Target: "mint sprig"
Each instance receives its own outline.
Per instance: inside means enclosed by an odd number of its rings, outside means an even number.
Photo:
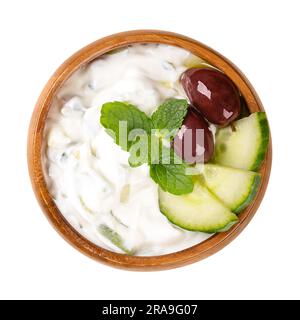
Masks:
[[[150,176],[163,190],[176,195],[191,193],[193,189],[193,178],[185,173],[188,166],[183,160],[176,155],[173,149],[171,149],[164,144],[166,138],[170,139],[175,135],[181,126],[187,112],[188,104],[186,100],[180,99],[169,99],[159,106],[150,118],[143,112],[133,105],[118,101],[105,103],[102,107],[100,121],[103,127],[107,129],[109,134],[114,137],[116,143],[121,146],[123,150],[129,151],[130,155],[128,161],[131,167],[136,167],[148,162],[150,169]]]

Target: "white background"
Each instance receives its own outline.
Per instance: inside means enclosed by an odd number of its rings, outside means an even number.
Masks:
[[[146,1],[140,0],[74,1],[20,1],[1,1],[0,8],[0,163],[0,298],[34,298],[151,299],[193,299],[300,298],[300,211],[299,207],[300,191],[299,183],[300,77],[300,54],[299,35],[300,25],[298,1],[206,1],[194,0]],[[46,81],[58,66],[75,51],[92,41],[115,32],[143,28],[149,28],[173,31],[195,38],[219,51],[235,63],[248,77],[258,92],[267,111],[272,131],[274,152],[273,167],[270,183],[263,202],[257,214],[245,231],[225,249],[204,261],[182,268],[168,271],[147,273],[120,271],[97,263],[82,255],[66,243],[51,227],[42,213],[33,194],[27,173],[26,142],[28,125],[35,102]]]

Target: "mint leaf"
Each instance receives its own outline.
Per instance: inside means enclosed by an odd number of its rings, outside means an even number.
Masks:
[[[107,129],[110,135],[114,134],[115,142],[119,145],[125,150],[128,151],[133,143],[135,142],[136,138],[140,133],[141,129],[145,131],[145,134],[151,134],[151,121],[147,115],[136,107],[130,104],[122,102],[114,101],[116,102],[110,102],[103,104],[101,112],[100,122],[103,127]],[[133,130],[138,129],[140,130]]]
[[[151,117],[153,129],[163,130],[167,130],[171,132],[171,136],[175,135],[177,131],[181,126],[188,109],[188,104],[186,100],[182,99],[169,99],[159,106],[156,111],[152,115]]]
[[[162,188],[162,190],[166,191],[175,195],[187,194],[193,191],[194,184],[191,176],[185,174],[186,164],[156,164],[154,165],[150,165],[150,175],[153,180]]]

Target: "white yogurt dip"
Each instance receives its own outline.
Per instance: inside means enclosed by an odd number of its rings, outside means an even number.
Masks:
[[[99,123],[101,104],[111,101],[125,101],[135,105],[149,115],[167,98],[187,98],[179,82],[179,77],[197,58],[181,48],[159,44],[141,44],[128,47],[114,53],[105,55],[75,72],[62,87],[55,98],[47,119],[44,134],[45,141],[43,159],[45,177],[48,187],[59,210],[71,225],[82,235],[97,245],[119,253],[129,252],[136,255],[145,256],[159,255],[178,251],[194,245],[208,238],[208,234],[183,230],[170,223],[160,211],[158,204],[158,187],[149,176],[149,168],[145,165],[132,169],[128,164],[128,153],[122,150],[105,131]],[[122,240],[122,246],[117,246],[99,231],[104,227],[112,233],[117,240]]]

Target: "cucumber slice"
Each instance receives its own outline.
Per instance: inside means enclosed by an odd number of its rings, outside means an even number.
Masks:
[[[238,213],[248,206],[255,196],[259,186],[261,178],[259,173],[226,167],[210,164],[205,164],[202,175],[204,179],[205,186],[213,193],[234,213]]]
[[[238,221],[237,216],[230,211],[223,203],[198,181],[195,182],[195,183],[193,192],[185,195],[174,195],[159,189],[159,204],[161,212],[167,217],[170,222],[184,229],[192,231],[199,231],[209,233],[213,233],[222,231],[226,231],[234,224]]]
[[[232,123],[236,130],[234,132],[231,127],[222,128],[217,132],[216,137],[214,163],[236,168],[255,171],[259,168],[265,156],[268,147],[269,137],[269,128],[265,112],[258,112]]]

